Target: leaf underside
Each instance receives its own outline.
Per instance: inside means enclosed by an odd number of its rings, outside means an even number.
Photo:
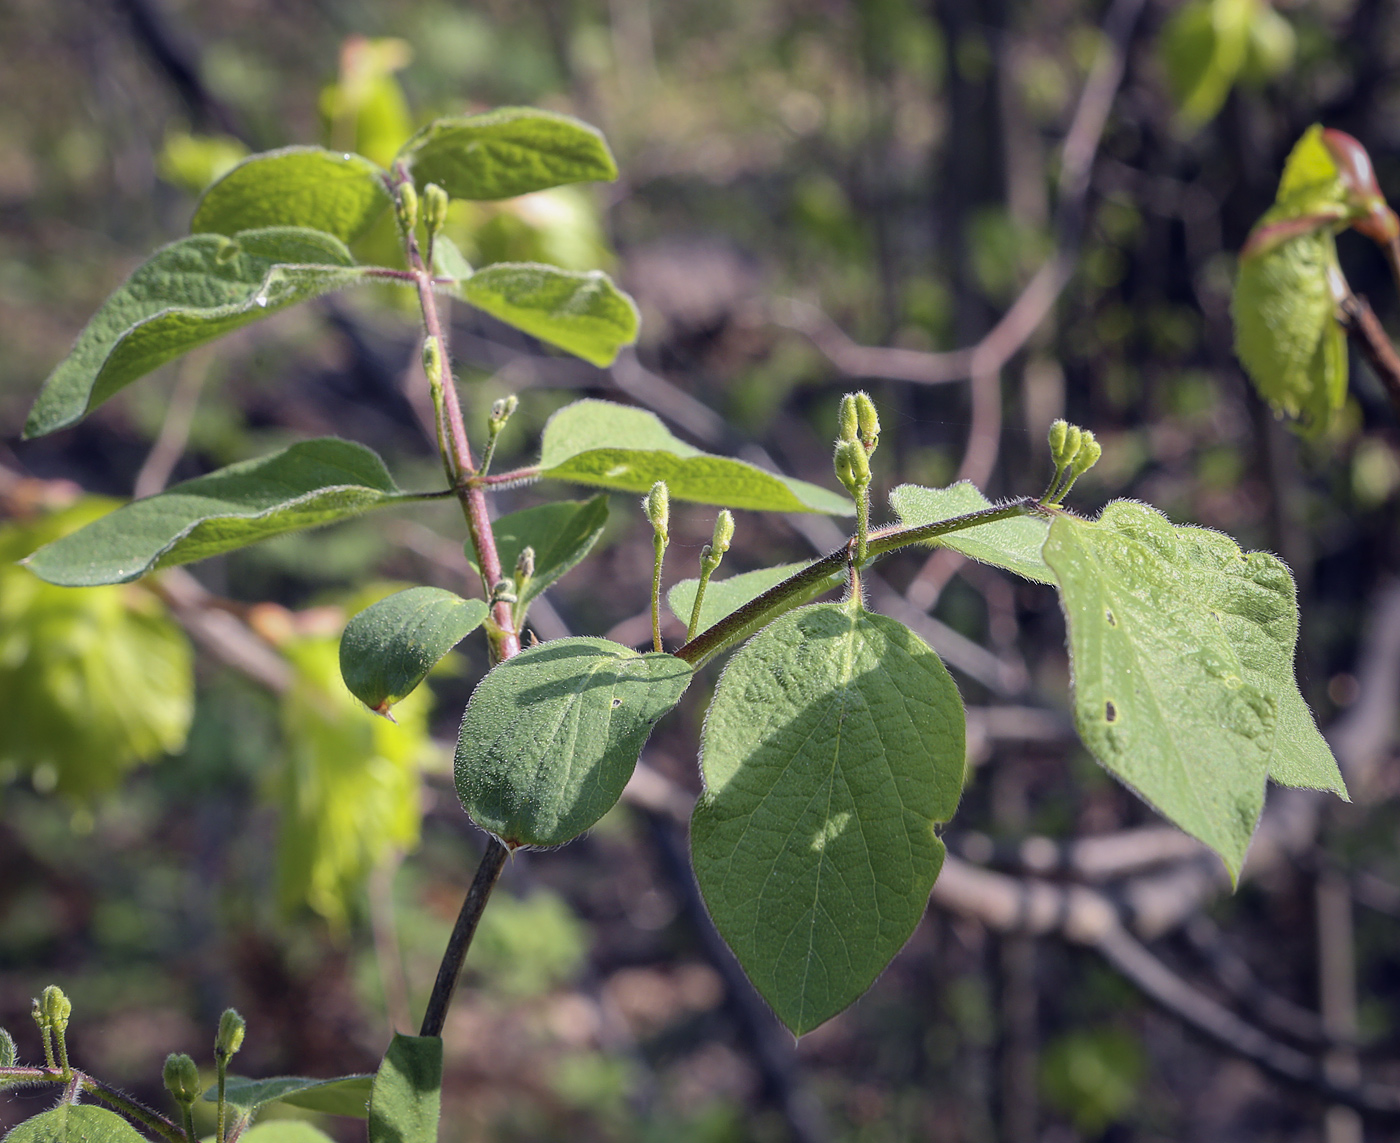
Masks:
[[[373,710],[382,713],[413,691],[447,653],[487,618],[488,606],[483,600],[465,599],[448,590],[422,585],[398,592],[371,605],[351,618],[342,634],[339,650],[341,674],[350,692]]]
[[[106,301],[82,331],[73,350],[50,374],[29,416],[24,435],[30,439],[71,425],[130,383],[189,350],[282,309],[360,280],[362,273],[343,244],[331,235],[303,228],[281,227],[242,232],[236,239],[216,234],[193,235],[161,248],[131,275]]]
[[[791,612],[772,623],[737,653],[722,676],[704,730],[701,759],[705,788],[692,819],[692,852],[697,879],[715,923],[760,993],[794,1034],[806,1033],[860,997],[906,941],[922,915],[945,853],[934,827],[952,815],[961,792],[965,765],[965,722],[960,696],[937,655],[901,623],[843,604],[818,604]]]
[[[706,454],[673,436],[655,415],[640,409],[597,400],[583,400],[557,411],[544,427],[540,476],[635,493],[646,493],[657,480],[666,480],[672,499],[761,511],[810,512],[849,515],[855,511],[852,501],[813,484],[773,474],[740,461]]]
[[[619,799],[652,728],[679,700],[692,677],[689,665],[671,655],[653,652],[642,654],[604,639],[579,637],[548,641],[497,665],[479,684],[464,713],[456,754],[455,773],[459,797],[474,822],[512,847],[563,845],[589,828]]]
[[[127,504],[81,529],[39,549],[24,562],[43,579],[62,586],[87,586],[128,582],[158,568],[192,562],[288,532],[333,523],[379,507],[418,500],[424,496],[398,490],[379,457],[364,446],[332,437],[300,442],[271,455],[233,465],[175,486],[163,493]]]
[[[931,546],[946,547],[982,562],[1011,571],[1029,580],[1052,585],[1055,578],[1041,555],[1049,524],[1048,519],[1040,516],[1018,516],[952,532],[929,542]],[[904,527],[918,527],[991,508],[992,504],[970,481],[961,481],[946,488],[937,489],[908,484],[897,487],[890,492],[890,503]]]
[[[493,531],[503,575],[514,576],[517,562],[523,549],[528,546],[534,550],[534,575],[525,583],[517,582],[517,613],[522,615],[529,604],[581,561],[601,538],[609,513],[609,498],[604,492],[584,501],[557,501],[512,513],[493,521]],[[475,569],[471,544],[467,543],[467,556]]]
[[[704,631],[808,565],[808,560],[738,574],[724,579],[710,579],[702,604],[698,631]],[[667,593],[667,606],[683,624],[689,624],[699,583],[698,579],[687,579],[673,585]]]
[[[371,1075],[355,1075],[330,1079],[315,1079],[293,1076],[275,1077],[261,1080],[229,1076],[226,1085],[225,1099],[246,1113],[250,1113],[267,1104],[279,1102],[327,1114],[360,1118],[366,1118],[372,1079]],[[205,1092],[203,1098],[205,1102],[218,1102],[218,1089],[216,1084]]]

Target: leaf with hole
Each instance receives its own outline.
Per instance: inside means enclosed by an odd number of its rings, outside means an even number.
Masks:
[[[690,665],[666,653],[642,654],[602,638],[576,637],[545,642],[497,665],[478,685],[464,713],[456,752],[455,775],[459,797],[474,822],[509,845],[554,846],[568,842],[595,824],[619,799],[653,726],[677,703],[692,678]]]
[[[781,583],[809,564],[808,560],[738,574],[724,579],[710,579],[702,604],[698,631],[704,631],[773,587]],[[698,579],[686,579],[673,585],[667,593],[667,604],[672,613],[684,624],[689,624],[699,583]],[[843,568],[838,579],[844,579],[846,574]]]
[[[340,669],[348,690],[374,711],[382,714],[416,688],[447,653],[488,617],[488,605],[481,600],[467,600],[448,590],[422,585],[392,594],[354,615],[346,625],[339,644]]]
[[[924,911],[945,854],[935,826],[951,817],[960,796],[965,768],[965,719],[960,695],[938,656],[906,627],[847,603],[813,605],[788,613],[764,629],[735,655],[720,680],[702,738],[701,764],[705,787],[692,819],[692,854],[696,876],[713,920],[754,984],[787,1027],[800,1036],[839,1012],[863,993],[908,939]]]
[[[183,238],[157,251],[116,290],[87,324],[69,355],[50,374],[30,413],[24,432],[29,439],[72,425],[125,386],[193,348],[292,305],[357,282],[364,276],[343,244],[333,236],[304,228],[281,227],[242,232],[236,239],[212,233]]]
[[[288,532],[334,523],[382,507],[434,498],[437,494],[408,493],[398,489],[378,455],[361,445],[331,437],[297,443],[269,456],[243,462],[176,485],[162,493],[133,502],[34,552],[24,563],[41,578],[61,586],[88,586],[127,582],[162,567],[192,562]]]
[[[414,1037],[396,1033],[373,1080],[369,1110],[368,1143],[437,1143],[442,1081],[442,1040],[437,1037]]]
[[[539,472],[542,477],[641,494],[648,492],[657,480],[667,481],[671,498],[733,508],[790,512],[818,512],[851,516],[855,507],[849,499],[807,482],[770,473],[747,463],[704,453],[673,436],[656,416],[642,409],[596,400],[583,400],[556,411],[545,426]]]
[[[612,364],[621,348],[635,342],[640,322],[634,302],[600,270],[572,271],[537,263],[496,263],[475,272],[459,284],[460,297],[501,321],[603,368]]]
[[[440,184],[452,198],[495,201],[557,186],[586,181],[611,181],[617,178],[617,167],[602,135],[595,128],[566,115],[529,108],[508,107],[473,116],[437,119],[422,129],[405,144],[398,157],[409,165],[420,192],[429,182]]]
[[[192,233],[215,233],[232,236],[240,232],[270,227],[303,227],[324,232],[349,245],[365,234],[391,202],[384,170],[361,155],[304,146],[295,146],[247,157],[206,190],[196,208],[190,227]]]
[[[498,555],[504,575],[514,578],[517,561],[523,549],[528,546],[534,550],[534,573],[527,582],[516,582],[517,596],[516,615],[523,616],[531,602],[585,558],[603,533],[609,515],[609,500],[607,494],[599,494],[585,501],[556,501],[503,516],[492,524]],[[466,548],[468,559],[477,568],[469,541]]]
[[[1236,880],[1263,804],[1265,784],[1281,726],[1308,758],[1315,751],[1296,715],[1280,714],[1292,704],[1292,594],[1279,583],[1280,565],[1230,553],[1216,541],[1204,542],[1199,529],[1178,529],[1153,509],[1131,501],[1110,503],[1096,522],[1061,514],[1052,523],[1043,555],[1059,581],[1069,631],[1076,723],[1082,739],[1099,761],[1159,812],[1216,851]],[[1300,765],[1291,746],[1279,753],[1284,772]]]
[[[248,1116],[267,1104],[279,1102],[319,1113],[365,1119],[373,1076],[367,1075],[353,1075],[329,1079],[316,1079],[293,1076],[276,1077],[258,1080],[232,1076],[227,1078],[225,1099]],[[218,1089],[216,1084],[203,1093],[204,1102],[218,1102]]]
[[[928,542],[932,546],[946,547],[982,562],[1011,571],[1032,581],[1053,585],[1054,577],[1042,558],[1041,551],[1048,532],[1049,520],[1040,516],[1020,516],[955,531]],[[906,484],[892,489],[889,500],[905,528],[920,527],[991,508],[991,502],[969,481],[961,481],[946,488],[938,489]]]

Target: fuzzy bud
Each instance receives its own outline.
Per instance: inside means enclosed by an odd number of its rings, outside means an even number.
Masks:
[[[865,450],[858,440],[840,441],[836,447],[834,458],[835,472],[842,485],[855,495],[870,484],[870,472],[868,458]]]
[[[446,191],[436,183],[428,183],[424,189],[423,202],[424,223],[429,235],[434,235],[440,231],[446,222],[449,202],[449,198]]]
[[[1068,422],[1062,419],[1057,419],[1051,424],[1048,434],[1048,441],[1052,456],[1058,465],[1059,458],[1063,452],[1067,433],[1069,427]]]
[[[1076,479],[1095,465],[1102,455],[1102,447],[1096,439],[1091,431],[1085,430],[1082,434],[1077,452],[1071,463],[1071,473]]]
[[[857,398],[855,394],[847,394],[841,400],[838,413],[838,441],[857,441],[859,433],[859,419],[857,407]]]
[[[44,988],[38,1003],[44,1022],[55,1031],[61,1033],[66,1030],[73,1005],[60,988],[54,984]]]
[[[406,183],[399,187],[395,204],[398,220],[404,231],[410,232],[416,227],[419,213],[419,201],[415,187],[410,183]]]
[[[514,570],[516,580],[522,582],[527,581],[534,576],[535,568],[535,552],[532,546],[526,545],[518,555]]]
[[[518,601],[515,581],[511,578],[505,577],[495,583],[491,590],[491,600],[493,604],[502,602],[514,604]]]
[[[430,337],[424,340],[422,351],[422,362],[425,373],[431,385],[436,388],[442,384],[443,372],[443,365],[440,341],[434,337]]]
[[[182,1053],[170,1053],[165,1062],[163,1072],[163,1081],[167,1090],[179,1105],[188,1106],[194,1103],[201,1095],[203,1086],[197,1065],[189,1055]]]
[[[723,509],[718,513],[715,523],[711,547],[713,551],[723,554],[728,551],[735,531],[735,523],[731,512],[727,509]]]
[[[1053,462],[1058,470],[1071,464],[1079,450],[1083,434],[1079,427],[1059,420],[1052,427],[1050,433]],[[1056,427],[1063,424],[1063,431],[1057,434]],[[1056,442],[1058,437],[1058,447]]]
[[[220,1019],[215,1045],[215,1056],[226,1061],[241,1048],[246,1030],[246,1022],[236,1010],[229,1008],[224,1011]]]
[[[669,489],[664,481],[657,481],[643,501],[644,511],[656,534],[664,543],[669,541]]]
[[[15,1042],[6,1029],[0,1028],[0,1067],[10,1067],[15,1066],[17,1058],[17,1051]]]
[[[855,400],[859,431],[859,438],[868,453],[877,447],[880,430],[879,418],[873,402],[865,392],[855,394]]]

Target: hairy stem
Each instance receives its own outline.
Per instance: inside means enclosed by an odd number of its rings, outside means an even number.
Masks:
[[[71,1074],[82,1091],[96,1097],[116,1110],[171,1143],[188,1143],[194,1136],[187,1137],[178,1125],[161,1114],[85,1073],[75,1071]]]
[[[453,929],[443,956],[420,1030],[420,1036],[440,1036],[467,952],[491,893],[503,869],[509,854],[507,847],[495,837],[491,836]]]

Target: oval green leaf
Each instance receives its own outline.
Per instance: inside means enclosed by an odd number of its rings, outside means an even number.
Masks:
[[[283,227],[243,232],[236,239],[207,233],[185,238],[160,249],[113,293],[83,329],[72,352],[49,375],[25,425],[25,438],[33,438],[73,424],[125,386],[190,349],[285,308],[358,281],[364,274],[343,244],[333,236],[309,229]]]
[[[1141,504],[1123,501],[1110,504],[1096,522],[1061,514],[1053,521],[1043,554],[1059,582],[1069,630],[1076,722],[1081,738],[1101,763],[1160,813],[1216,851],[1236,880],[1264,802],[1265,781],[1281,730],[1299,737],[1298,749],[1315,752],[1296,716],[1279,713],[1292,702],[1292,643],[1297,624],[1290,585],[1284,590],[1276,561],[1246,558],[1225,538],[1204,542],[1201,529],[1176,529],[1161,514]],[[1282,770],[1296,763],[1290,749],[1284,749]]]
[[[97,1106],[62,1102],[56,1107],[25,1120],[12,1129],[5,1137],[6,1143],[146,1143],[145,1139],[124,1119],[113,1111]]]
[[[369,1109],[368,1143],[437,1143],[442,1081],[442,1040],[437,1037],[414,1037],[396,1033],[374,1079]]]
[[[1008,570],[1032,581],[1053,585],[1055,578],[1040,553],[1048,532],[1048,519],[1038,516],[1021,516],[964,529],[928,541],[929,545],[950,548],[975,560]],[[917,527],[992,508],[991,502],[969,481],[961,481],[946,488],[937,489],[905,484],[890,492],[890,503],[904,527]]]
[[[656,416],[641,409],[598,400],[583,400],[557,411],[545,425],[539,476],[623,491],[645,494],[657,480],[666,480],[672,499],[762,511],[811,512],[852,515],[855,507],[849,499],[807,482],[773,474],[743,462],[704,453],[673,436]]]
[[[473,273],[458,287],[464,300],[508,324],[602,368],[612,364],[621,348],[636,341],[640,321],[634,302],[601,271],[572,271],[537,263],[497,263]]]
[[[802,1035],[848,1006],[864,992],[913,933],[945,856],[934,826],[950,818],[960,797],[965,767],[965,721],[960,695],[937,655],[902,624],[846,604],[818,604],[789,613],[772,623],[736,654],[722,676],[705,727],[700,754],[705,789],[692,819],[692,853],[696,876],[714,922],[757,988],[787,1027]]]
[[[547,641],[497,665],[479,684],[464,713],[456,754],[456,784],[462,803],[474,822],[510,846],[554,846],[568,842],[595,824],[619,799],[654,724],[677,703],[692,678],[690,666],[672,655],[654,652],[642,654],[604,639],[579,637]]]
[[[301,1120],[284,1119],[258,1124],[239,1134],[238,1139],[244,1143],[335,1143],[332,1137],[310,1123]]]
[[[707,585],[697,630],[704,631],[808,565],[809,560],[742,573],[723,579],[711,579]],[[698,579],[687,579],[674,584],[667,594],[667,606],[683,624],[689,624],[699,583]]]
[[[192,233],[215,233],[232,236],[244,231],[269,227],[303,227],[325,232],[349,245],[362,236],[391,203],[384,170],[363,156],[304,146],[295,146],[247,157],[206,190],[196,208],[190,227]]]
[[[280,1102],[325,1114],[365,1119],[373,1077],[369,1075],[354,1075],[329,1079],[316,1079],[293,1076],[275,1077],[261,1080],[230,1076],[226,1085],[226,1099],[248,1116],[266,1104]],[[203,1098],[207,1102],[218,1102],[218,1089],[215,1084],[205,1092]]]
[[[1163,61],[1182,125],[1193,130],[1213,119],[1219,111],[1244,65],[1249,44],[1251,23],[1260,4],[1258,0],[1190,0],[1176,11],[1163,29],[1160,42]]]
[[[331,437],[298,443],[268,456],[240,463],[171,487],[166,492],[127,504],[75,532],[37,550],[24,563],[47,582],[72,587],[129,582],[155,569],[199,560],[287,532],[325,525],[385,506],[430,498],[438,494],[405,493],[397,487],[377,454],[361,445]]]
[[[465,599],[450,591],[423,585],[401,591],[380,600],[352,617],[343,631],[339,649],[340,668],[347,688],[371,709],[382,714],[416,688],[446,654],[486,619],[489,610],[485,601]]]
[[[516,616],[523,616],[530,603],[586,557],[603,533],[609,513],[608,495],[599,494],[585,501],[557,501],[506,515],[493,522],[493,531],[503,574],[513,577],[519,556],[526,546],[533,548],[535,555],[535,572],[527,582],[517,582]],[[465,551],[475,569],[474,553],[469,542]]]
[[[582,181],[611,181],[617,178],[617,167],[600,131],[570,116],[530,108],[508,107],[477,115],[436,120],[418,132],[403,147],[398,157],[408,163],[420,190],[430,181],[443,187],[451,197],[475,200],[495,200]]]

